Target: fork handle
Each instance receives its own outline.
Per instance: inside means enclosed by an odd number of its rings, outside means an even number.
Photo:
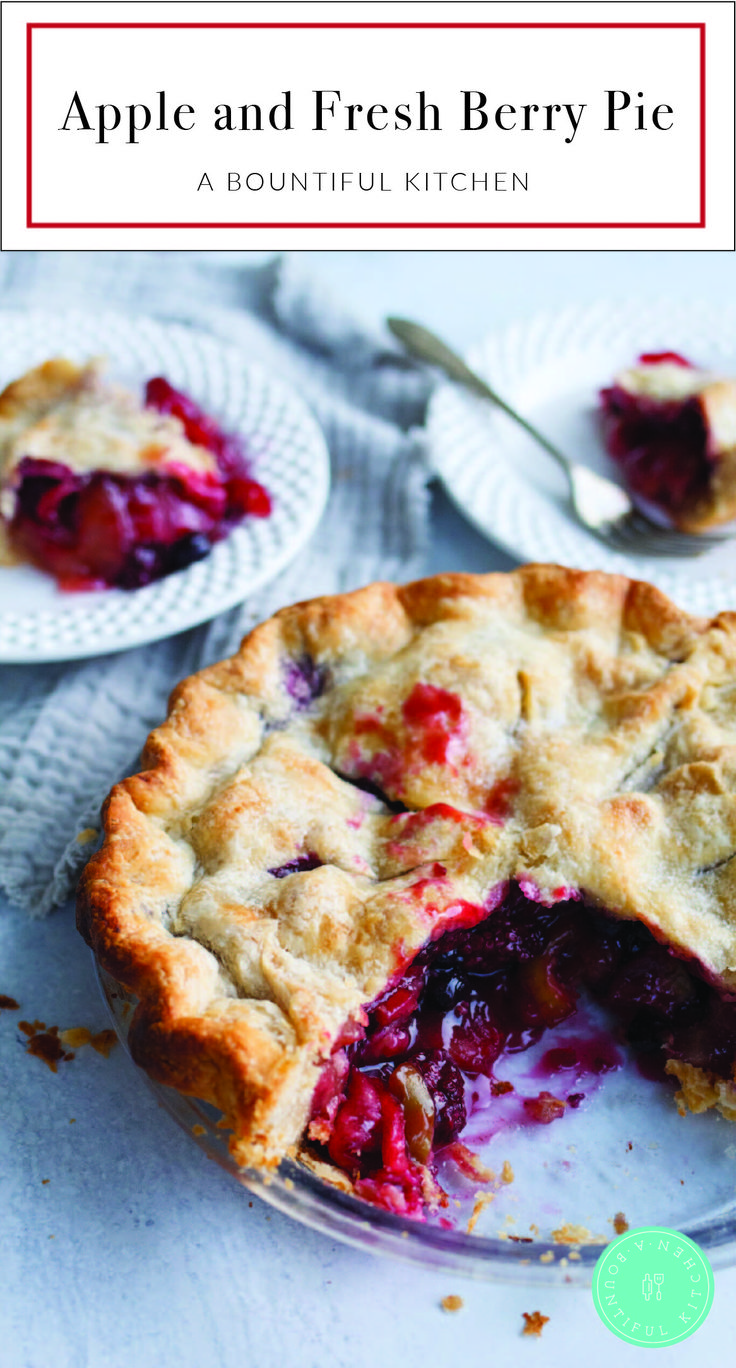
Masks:
[[[444,372],[449,378],[477,395],[491,401],[533,438],[563,469],[569,480],[571,476],[571,462],[547,437],[502,398],[450,348],[435,334],[425,327],[405,319],[388,317],[387,326],[403,345],[406,351],[417,359],[435,366]]]

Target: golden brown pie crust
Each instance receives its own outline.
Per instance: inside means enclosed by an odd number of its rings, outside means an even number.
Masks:
[[[216,1104],[232,1129],[231,1151],[241,1164],[271,1166],[301,1139],[316,1082],[349,1017],[356,1018],[423,946],[466,907],[487,908],[509,879],[526,880],[550,900],[568,888],[621,917],[638,919],[681,954],[696,957],[717,986],[736,991],[736,617],[726,612],[710,622],[686,615],[653,587],[621,577],[532,564],[509,574],[443,575],[401,587],[384,584],[287,608],[249,634],[234,657],[187,680],[173,692],[167,721],[148,739],[141,773],[114,787],[104,810],[105,841],[79,883],[78,925],[104,967],[139,998],[129,1037],[134,1058],[156,1079]],[[444,758],[433,757],[407,719],[405,700],[420,682],[460,699],[462,717],[449,725]],[[387,794],[416,812],[445,803],[466,815],[459,822],[440,809],[413,823],[348,781],[379,771]],[[287,670],[306,658],[327,684],[306,708],[290,697]],[[272,872],[307,852],[320,866],[276,878]]]

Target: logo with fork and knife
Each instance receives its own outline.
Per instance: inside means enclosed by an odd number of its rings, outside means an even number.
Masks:
[[[711,1308],[714,1290],[713,1272],[705,1252],[692,1240],[680,1232],[666,1228],[645,1227],[630,1230],[607,1246],[596,1264],[592,1289],[594,1304],[600,1318],[610,1331],[626,1342],[643,1347],[671,1345],[689,1337],[702,1325]]]

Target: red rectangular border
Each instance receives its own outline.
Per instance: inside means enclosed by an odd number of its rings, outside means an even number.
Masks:
[[[27,87],[26,96],[26,228],[50,229],[397,229],[631,229],[661,229],[704,228],[706,224],[705,61],[705,23],[613,23],[573,22],[487,23],[419,22],[415,23],[265,22],[241,23],[97,23],[93,22],[65,23],[27,23],[26,62]],[[479,29],[691,29],[699,32],[699,108],[700,118],[699,219],[695,222],[499,222],[398,222],[186,222],[34,222],[32,205],[32,40],[35,29]]]

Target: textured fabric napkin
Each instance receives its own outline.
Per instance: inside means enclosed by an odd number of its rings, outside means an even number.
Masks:
[[[43,307],[105,308],[150,314],[199,327],[238,347],[245,362],[256,359],[296,388],[311,406],[326,435],[332,461],[332,494],[315,538],[283,574],[236,609],[195,630],[138,650],[71,664],[0,667],[0,889],[34,916],[42,916],[70,894],[81,866],[94,847],[76,838],[99,825],[99,808],[111,784],[133,769],[147,732],[163,717],[170,688],[183,676],[231,652],[247,629],[286,603],[316,594],[343,591],[376,578],[401,579],[420,572],[428,525],[427,477],[417,425],[422,422],[429,389],[427,378],[395,352],[387,338],[348,317],[300,259],[286,257],[258,265],[222,265],[213,253],[23,253],[0,257],[0,309]]]

